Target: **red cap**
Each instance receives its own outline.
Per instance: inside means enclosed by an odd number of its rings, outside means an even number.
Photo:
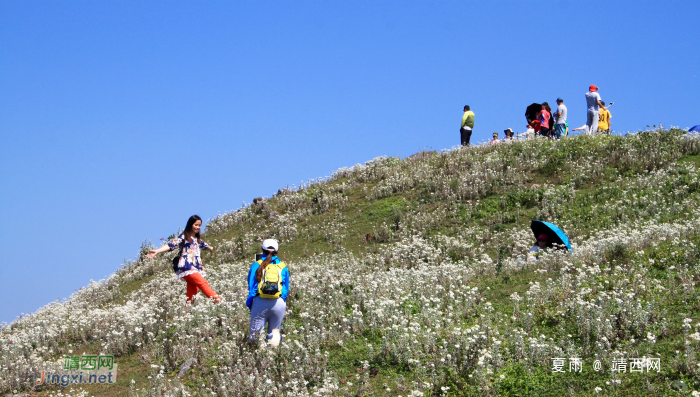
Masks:
[[[548,236],[545,234],[540,234],[537,239],[538,240],[548,241]]]
[[[589,90],[593,92],[594,92],[598,90],[598,89],[599,88],[594,85],[590,85]]]

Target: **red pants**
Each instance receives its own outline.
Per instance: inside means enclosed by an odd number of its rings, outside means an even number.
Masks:
[[[221,298],[212,290],[208,283],[200,273],[194,273],[182,278],[187,282],[187,301],[191,302],[196,294],[201,290],[207,297],[217,299]]]

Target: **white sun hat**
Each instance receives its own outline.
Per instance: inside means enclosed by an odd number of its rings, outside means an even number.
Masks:
[[[276,240],[272,239],[265,239],[262,244],[262,248],[263,250],[274,251],[278,251],[278,243]]]

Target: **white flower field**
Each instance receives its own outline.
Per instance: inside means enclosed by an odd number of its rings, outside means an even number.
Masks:
[[[177,279],[169,265],[173,254],[145,260],[150,244],[145,241],[136,260],[126,263],[105,281],[93,282],[64,301],[56,301],[0,329],[0,393],[64,396],[352,396],[669,395],[689,395],[700,388],[700,163],[700,137],[678,129],[647,131],[621,136],[572,137],[558,141],[536,139],[426,153],[416,159],[378,158],[297,187],[282,188],[275,196],[207,221],[204,239],[216,248],[215,255],[204,255],[208,282],[226,301],[217,306],[201,295],[191,309],[185,310],[185,284]],[[280,240],[280,258],[290,266],[291,285],[280,348],[272,349],[247,342],[249,322],[246,275],[260,242],[267,237]],[[60,367],[68,354],[112,354],[121,371],[114,385],[35,385],[42,371]],[[526,254],[535,241],[529,225],[533,218],[555,223],[570,236],[574,252],[551,250],[534,257]],[[183,376],[177,376],[182,364],[191,357],[199,362]]]

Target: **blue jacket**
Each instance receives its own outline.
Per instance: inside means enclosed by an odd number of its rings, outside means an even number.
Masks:
[[[251,266],[248,275],[248,286],[249,292],[246,304],[250,309],[252,306],[253,300],[258,294],[258,283],[255,278],[255,274],[260,266],[256,261]],[[287,297],[289,290],[290,280],[288,267],[285,267],[282,271],[282,283],[281,298],[286,302]],[[274,256],[271,263],[277,264],[281,262],[278,257]],[[262,256],[263,262],[266,258],[266,256]]]

